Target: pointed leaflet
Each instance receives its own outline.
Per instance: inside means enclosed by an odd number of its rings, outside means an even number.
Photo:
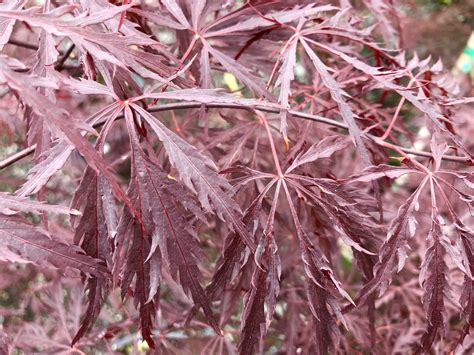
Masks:
[[[184,75],[189,69],[193,64],[197,56],[197,54],[191,58],[182,68],[178,70],[172,75],[166,78],[164,81],[157,83],[146,89],[147,92],[151,92],[155,91],[159,89],[164,90],[168,85],[172,86],[172,81],[176,79],[176,78]]]
[[[153,349],[154,345],[152,337],[153,318],[155,317],[160,298],[159,287],[161,280],[162,257],[160,245],[167,254],[166,259],[169,254],[166,236],[160,226],[154,225],[157,220],[159,224],[165,216],[160,211],[159,203],[155,205],[153,188],[169,177],[161,176],[157,181],[151,176],[147,176],[150,166],[146,167],[144,165],[152,162],[143,160],[142,152],[131,140],[131,143],[135,145],[132,163],[132,174],[129,188],[127,192],[128,196],[136,202],[136,208],[139,218],[131,216],[128,208],[124,208],[117,234],[114,258],[114,279],[121,278],[122,296],[132,293],[139,311],[142,336]],[[127,107],[126,112],[129,128],[133,129],[133,120],[130,116],[130,111]],[[178,196],[174,196],[170,203],[174,203]],[[185,285],[189,280],[182,280]],[[175,257],[172,250],[171,257]],[[187,195],[183,193],[181,197]]]
[[[135,304],[139,310],[139,314],[141,333],[143,338],[151,348],[155,348],[155,344],[152,338],[153,320],[156,314],[156,308],[159,302],[159,290],[158,286],[160,281],[161,267],[160,263],[161,259],[160,251],[155,251],[153,256],[147,262],[146,259],[151,249],[151,244],[149,233],[144,229],[143,224],[131,215],[126,206],[119,227],[117,235],[116,255],[114,269],[119,265],[123,264],[123,268],[114,272],[120,271],[121,277],[121,283],[122,297],[132,293],[134,298]],[[131,198],[136,198],[137,203],[142,203],[132,184],[127,192]],[[148,302],[149,294],[153,294],[153,299]]]
[[[344,121],[347,125],[351,136],[363,159],[366,163],[370,163],[370,158],[366,147],[362,139],[363,134],[356,122],[354,113],[343,97],[345,94],[335,79],[330,74],[327,67],[309,46],[303,38],[299,38],[306,52],[312,61],[315,68],[324,84],[329,90],[332,98],[339,107],[339,111]]]
[[[474,321],[474,281],[472,276],[474,272],[474,232],[458,216],[446,193],[442,190],[441,182],[457,194],[458,190],[450,183],[438,174],[432,176],[430,180],[432,195],[432,214],[436,217],[432,217],[431,237],[436,244],[432,243],[430,250],[429,259],[425,263],[432,262],[440,271],[438,280],[435,273],[430,273],[431,280],[427,281],[428,288],[426,294],[432,293],[426,302],[428,317],[434,318],[432,323],[428,324],[427,330],[422,339],[422,347],[418,351],[431,347],[439,327],[443,331],[444,321],[444,300],[431,291],[436,291],[441,288],[446,290],[443,295],[448,297],[450,288],[445,286],[443,277],[446,267],[443,260],[437,259],[444,265],[437,265],[434,259],[438,252],[444,253],[448,252],[453,262],[464,274],[464,281],[459,301],[462,308],[461,316],[466,320],[458,342],[460,346],[471,331]],[[452,218],[455,232],[458,238],[454,246],[444,234],[442,227],[444,223],[443,219],[436,215],[433,183],[436,185]],[[450,170],[438,170],[437,173],[447,173],[463,180],[469,188],[474,188],[472,184],[472,175],[467,172],[462,172]],[[439,159],[444,151],[433,147],[436,143],[432,140],[432,150],[436,159],[440,163]],[[460,194],[459,198],[469,203],[473,201],[469,194]],[[425,279],[431,265],[428,265],[419,276]],[[435,162],[435,170],[440,166]],[[450,299],[449,303],[457,303]],[[436,284],[432,283],[439,280]]]
[[[374,268],[374,276],[360,291],[356,301],[359,304],[364,303],[368,296],[379,290],[381,295],[387,289],[391,282],[393,273],[397,270],[399,271],[403,268],[405,260],[407,256],[406,251],[408,247],[408,241],[414,235],[416,226],[416,221],[413,215],[414,211],[418,209],[418,200],[421,192],[427,183],[428,178],[424,178],[417,188],[403,205],[399,208],[397,216],[391,221],[386,239],[379,252],[379,260]]]
[[[213,316],[210,303],[200,284],[202,277],[197,264],[197,259],[203,257],[193,229],[186,220],[183,205],[192,210],[197,215],[199,210],[185,190],[175,181],[171,179],[155,164],[146,156],[140,145],[135,131],[132,113],[127,106],[126,111],[127,124],[129,131],[132,149],[132,163],[137,171],[136,178],[137,187],[140,192],[142,204],[149,203],[146,207],[151,215],[151,221],[147,220],[147,213],[143,215],[145,223],[151,224],[152,244],[147,260],[154,254],[155,250],[159,248],[161,254],[167,262],[173,278],[178,279],[184,291],[190,294],[195,304],[203,308],[204,312],[214,329],[219,333],[219,328]],[[155,290],[151,289],[147,302],[153,298]]]
[[[14,19],[0,18],[0,50],[2,50],[4,45],[8,43],[15,23]],[[0,10],[18,10],[22,9],[25,4],[26,4],[27,0],[20,0],[22,1],[14,0],[5,0],[0,6]]]
[[[54,65],[58,60],[60,54],[56,48],[56,43],[52,35],[43,30],[40,30],[38,45],[38,49],[36,53],[36,61],[30,73],[39,77],[50,78],[51,81],[56,81],[54,77],[56,72]],[[28,122],[28,142],[31,146],[33,142],[36,144],[34,157],[37,163],[46,158],[40,155],[51,147],[51,133],[44,118],[36,113],[29,107],[25,112],[25,117]],[[56,103],[56,92],[51,88],[40,88],[37,89],[41,94],[49,98],[52,102]],[[45,1],[42,7],[43,12],[49,11],[51,5],[49,1]]]
[[[105,280],[95,277],[88,280],[86,288],[87,294],[88,306],[85,314],[81,321],[81,324],[79,329],[76,333],[71,343],[71,347],[75,345],[92,327],[100,312],[107,293],[107,285]]]
[[[73,206],[85,203],[84,211],[90,212],[88,206],[94,214],[94,218],[97,218],[98,224],[101,223],[99,237],[100,239],[113,239],[117,232],[118,219],[117,214],[117,208],[111,188],[106,180],[91,169],[87,169],[87,172],[91,174],[90,176],[84,176],[82,181],[73,198],[72,205]],[[93,253],[97,252],[98,256],[105,259],[110,265],[110,250],[103,240],[101,240],[93,246]],[[88,224],[88,220],[84,214],[76,229],[76,242],[78,242],[78,237],[82,233],[86,234],[90,232]],[[87,181],[91,184],[86,186]],[[100,242],[104,244],[99,246]]]
[[[37,193],[48,181],[55,173],[61,169],[74,149],[74,147],[65,141],[57,143],[42,155],[46,158],[33,166],[28,173],[28,178],[19,190],[15,193],[20,196],[25,196]]]
[[[114,175],[110,172],[107,164],[98,153],[84,137],[80,133],[84,128],[89,129],[89,125],[78,122],[72,120],[66,112],[50,101],[44,96],[38,93],[35,88],[30,86],[28,82],[28,76],[10,71],[5,69],[1,74],[3,74],[9,87],[18,91],[23,102],[29,106],[38,114],[45,118],[51,131],[59,134],[61,138],[65,139],[71,143],[83,156],[88,164],[95,170],[101,172],[107,179],[113,188],[115,193],[122,198],[123,191],[116,181]]]
[[[147,19],[156,24],[162,26],[172,29],[180,30],[184,30],[188,28],[186,25],[183,25],[170,18],[156,12],[146,11],[137,8],[133,8],[128,11],[134,13],[146,19]]]
[[[340,185],[326,181],[328,179],[320,179],[297,176],[291,174],[286,176],[288,183],[308,198],[307,204],[315,206],[319,212],[325,214],[331,222],[331,226],[337,231],[345,244],[359,252],[371,255],[376,255],[366,248],[377,250],[378,241],[376,234],[380,231],[380,227],[371,221],[370,216],[359,208],[352,199],[346,199],[343,194],[343,190]],[[321,197],[317,196],[314,189],[321,191]],[[314,186],[313,189],[309,186]]]
[[[302,154],[297,157],[286,171],[286,175],[295,169],[300,166],[317,160],[323,158],[327,158],[331,156],[336,152],[345,148],[350,144],[347,138],[343,136],[331,136],[323,138],[320,142],[314,144]]]
[[[216,172],[216,168],[212,160],[200,153],[192,146],[180,137],[171,131],[158,120],[149,113],[137,105],[131,103],[131,107],[148,123],[164,146],[171,162],[177,169],[183,182],[193,191],[196,191],[200,202],[204,209],[209,212],[215,210],[220,218],[227,221],[238,233],[244,240],[247,246],[253,251],[255,251],[255,244],[241,220],[241,213],[240,208],[236,202],[229,196],[228,192],[232,189],[229,183]]]
[[[180,7],[176,1],[174,0],[162,0],[163,3],[168,10],[180,23],[182,25],[187,28],[191,27]]]
[[[367,167],[360,173],[343,180],[350,183],[355,182],[366,182],[371,181],[385,177],[392,179],[397,178],[406,174],[415,173],[413,174],[418,174],[425,173],[418,170],[413,167],[406,166],[393,166],[382,164],[379,165]]]
[[[203,46],[200,57],[200,87],[204,89],[208,89],[211,88],[212,84],[212,78],[210,60],[209,56],[209,52],[207,48]]]
[[[79,80],[68,77],[59,76],[62,83],[67,88],[72,91],[87,95],[106,95],[112,97],[114,100],[119,101],[119,98],[112,88],[107,85],[99,84],[101,83],[91,80],[80,78]],[[113,107],[110,107],[109,110],[113,110]]]
[[[394,84],[386,74],[377,68],[371,66],[332,47],[310,40],[314,44],[341,58],[355,68],[366,74],[379,83],[386,89],[393,90],[408,101],[415,107],[426,115],[437,128],[449,136],[450,139],[472,160],[474,159],[473,155],[470,153],[458,137],[449,130],[444,123],[445,119],[434,103],[425,98],[423,100],[414,95],[411,91],[404,87]]]
[[[77,247],[68,245],[61,241],[54,239],[45,231],[28,223],[23,219],[17,216],[8,216],[0,214],[0,234],[1,246],[7,248],[25,260],[38,265],[52,266],[59,269],[63,269],[68,267],[77,269],[83,272],[102,278],[108,276],[108,271],[98,260],[83,254],[81,249]],[[0,259],[4,260],[4,256],[0,255]]]
[[[203,45],[206,50],[229,72],[233,74],[245,85],[251,90],[255,92],[258,96],[267,98],[271,98],[274,96],[270,93],[269,93],[261,79],[252,74],[247,68],[222,52],[218,50],[213,47],[206,41],[202,40]]]
[[[239,276],[235,271],[242,268],[243,264],[246,260],[244,253],[246,248],[244,243],[237,233],[232,232],[227,235],[224,244],[224,249],[216,265],[212,280],[206,288],[207,297],[212,301],[219,299],[225,291],[229,289],[234,281],[234,277]],[[245,210],[242,220],[252,238],[254,238],[257,229],[259,217],[264,197],[274,184],[276,180],[272,180],[252,202],[249,207]],[[195,306],[188,316],[187,323],[195,316],[196,311]]]
[[[252,99],[242,98],[233,94],[226,93],[221,89],[183,89],[179,90],[157,93],[147,93],[141,96],[134,98],[128,101],[134,102],[144,97],[159,99],[171,99],[187,101],[194,101],[206,104],[209,103],[236,104],[251,108],[257,106],[263,106],[276,108],[280,107],[276,104]]]
[[[339,294],[350,302],[354,303],[348,293],[341,287],[341,283],[336,279],[330,266],[327,260],[313,244],[304,231],[296,212],[288,187],[287,187],[286,182],[284,186],[292,216],[300,243],[300,246],[302,255],[302,259],[305,265],[305,270],[309,279],[316,283],[318,285]],[[317,273],[320,276],[316,276]]]
[[[11,195],[4,192],[0,192],[0,213],[6,215],[14,214],[18,211],[24,212],[41,213],[39,212],[61,213],[75,215],[80,215],[79,211],[74,209],[70,209],[66,207],[57,205],[52,205],[46,204],[42,202],[32,200],[28,198]]]
[[[266,333],[274,314],[276,303],[276,299],[280,289],[281,263],[278,253],[278,249],[273,234],[274,221],[281,185],[281,180],[278,180],[272,204],[265,229],[261,238],[256,252],[254,256],[255,265],[251,283],[250,291],[246,294],[242,316],[242,322],[241,341],[239,345],[239,350],[241,354],[248,354],[253,352],[255,345],[265,337]],[[268,185],[272,186],[275,179]]]
[[[266,333],[267,327],[264,307],[268,296],[277,294],[279,287],[275,287],[278,283],[277,261],[275,255],[277,247],[272,236],[267,235],[262,238],[261,243],[257,249],[259,265],[256,266],[252,278],[250,291],[244,299],[244,308],[242,314],[242,322],[241,341],[239,345],[239,351],[242,355],[254,353],[255,347],[259,341],[262,341]],[[273,305],[273,310],[268,310],[269,315],[273,316],[274,304]]]
[[[46,31],[52,34],[60,36],[70,31],[73,33],[82,33],[80,28],[101,23],[108,19],[112,18],[134,5],[128,4],[130,5],[117,6],[86,16],[85,13],[75,18],[64,18],[63,15],[70,13],[78,7],[74,5],[65,5],[58,7],[47,13],[36,13],[38,9],[18,10],[5,10],[0,7],[0,17],[14,19],[27,22],[33,26],[41,27]]]
[[[162,258],[159,248],[153,248],[152,243],[153,227],[150,206],[149,196],[142,193],[143,186],[139,186],[138,175],[145,173],[137,170],[135,164],[132,164],[131,177],[127,195],[135,204],[134,208],[136,212],[132,213],[129,206],[124,206],[115,239],[115,244],[113,260],[113,285],[120,283],[122,297],[133,295],[135,305],[139,311],[141,333],[143,338],[152,349],[156,346],[152,338],[153,319],[156,315],[157,308],[160,299],[159,286],[161,279],[161,262]],[[127,115],[129,110],[125,110]]]
[[[40,162],[33,166],[28,173],[28,178],[21,188],[16,191],[16,194],[20,196],[25,196],[37,193],[49,180],[54,175],[63,167],[74,149],[74,147],[65,140],[61,140],[40,156]],[[108,119],[112,120],[116,118],[120,112],[121,108],[117,109],[116,104],[113,104],[106,107],[88,118],[86,122],[90,124],[93,124],[109,115]]]
[[[142,76],[160,81],[174,73],[176,69],[162,64],[160,56],[130,48],[134,46],[155,46],[160,48],[162,52],[167,51],[161,44],[145,36],[138,36],[139,32],[133,35],[123,36],[117,33],[106,33],[94,31],[91,26],[112,18],[129,9],[133,4],[118,6],[101,10],[87,16],[83,14],[72,19],[67,19],[60,16],[70,12],[77,7],[68,5],[55,9],[52,13],[42,14],[35,14],[28,11],[0,11],[0,18],[3,17],[27,22],[30,26],[40,27],[50,34],[69,37],[83,53],[89,53],[99,60],[108,62],[126,69],[130,68]],[[188,80],[177,77],[176,82],[184,86],[192,85]],[[168,57],[173,57],[170,52]]]
[[[339,306],[337,302],[337,294],[341,295],[352,303],[352,299],[342,288],[339,282],[335,278],[331,268],[326,259],[313,244],[304,231],[301,225],[288,188],[284,181],[284,187],[287,198],[300,245],[301,255],[308,280],[307,288],[310,307],[318,330],[316,334],[317,349],[319,355],[327,354],[330,348],[337,348],[338,340],[340,333],[334,316],[344,325],[347,327]],[[331,309],[334,315],[329,312],[328,307]]]
[[[273,237],[265,236],[262,240],[262,245],[258,246],[263,249],[258,262],[260,265],[256,267],[252,280],[252,284],[250,292],[244,300],[245,305],[243,311],[242,341],[240,344],[240,354],[246,354],[251,353],[251,351],[258,342],[263,340],[269,327],[275,311],[277,297],[280,290],[281,262],[277,250],[277,246]]]
[[[371,11],[378,23],[378,28],[384,39],[384,42],[392,48],[397,47],[401,41],[398,40],[399,33],[396,27],[401,25],[400,14],[397,9],[396,5],[392,2],[388,2],[376,0],[364,0],[364,3],[367,7]]]
[[[444,259],[445,254],[449,254],[452,260],[464,274],[464,284],[460,299],[460,305],[463,309],[463,314],[467,320],[460,338],[459,344],[461,344],[468,332],[474,316],[472,312],[472,287],[473,283],[471,270],[472,266],[472,247],[468,244],[473,242],[472,231],[466,228],[457,216],[439,182],[435,176],[430,176],[430,187],[432,210],[432,225],[427,239],[432,243],[427,251],[420,270],[420,284],[424,291],[422,302],[427,315],[428,323],[426,331],[422,338],[418,352],[430,350],[438,334],[444,335],[445,322],[448,314],[445,303],[457,303],[451,294],[451,289],[447,283],[446,276],[450,271]],[[459,237],[455,248],[449,239],[444,233],[445,219],[438,213],[435,184],[444,199],[452,218]],[[446,144],[437,144],[435,135],[431,143],[435,161],[434,169],[438,171],[441,163],[441,157],[446,149]],[[470,309],[471,313],[464,313]]]
[[[444,329],[444,320],[446,311],[445,306],[445,297],[449,291],[449,289],[446,278],[446,274],[448,268],[444,260],[446,252],[444,245],[450,244],[449,239],[443,234],[440,223],[444,223],[442,219],[438,214],[433,179],[430,179],[430,183],[432,206],[432,225],[427,239],[431,244],[426,252],[424,259],[421,265],[419,277],[420,283],[424,291],[422,301],[427,316],[428,324],[426,331],[421,340],[420,348],[424,351],[429,352],[437,334]]]
[[[113,194],[109,186],[103,177],[99,177],[90,167],[88,167],[74,195],[71,206],[77,208],[83,207],[85,212],[77,224],[74,219],[75,229],[74,243],[78,245],[90,256],[101,260],[109,265],[112,263],[112,240],[116,233],[117,225],[116,207],[113,198]],[[93,323],[99,314],[107,291],[109,286],[106,281],[96,278],[92,278],[87,281],[87,292],[88,306],[84,317],[81,322],[81,325],[72,342],[74,345],[92,327]]]
[[[313,16],[321,12],[325,12],[337,9],[337,8],[331,5],[325,5],[314,7],[314,5],[310,5],[303,7],[295,7],[292,9],[267,13],[264,18],[260,13],[243,19],[234,25],[224,27],[214,31],[210,31],[211,28],[227,20],[232,20],[233,17],[225,17],[215,22],[206,28],[206,38],[209,38],[217,36],[225,36],[235,32],[250,31],[260,27],[268,27],[272,26],[276,23],[284,24],[299,20],[302,18]]]
[[[459,340],[459,344],[462,344],[467,335],[469,335],[474,324],[474,281],[471,276],[465,274],[460,302],[462,306],[462,315],[465,320],[465,325]],[[474,232],[463,224],[458,218],[456,221],[457,230],[461,238],[459,244],[463,254],[466,267],[469,271],[470,275],[474,275]]]
[[[283,53],[284,57],[282,65],[280,69],[280,74],[277,79],[275,86],[276,87],[280,86],[280,92],[278,101],[283,107],[281,114],[280,132],[286,137],[287,135],[287,119],[288,109],[290,109],[289,98],[291,94],[291,83],[294,78],[294,69],[296,62],[296,52],[298,41],[297,39],[293,39],[292,41]]]
[[[200,23],[202,23],[205,19],[205,14],[206,16],[205,12],[203,17],[203,11],[205,8],[207,0],[196,0],[192,2],[191,7],[192,26],[194,31],[198,33]]]

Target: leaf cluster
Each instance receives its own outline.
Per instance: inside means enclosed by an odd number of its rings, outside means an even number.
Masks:
[[[364,1],[366,18],[347,1],[240,1],[171,0],[111,3],[103,0],[44,1],[39,7],[24,0],[8,0],[0,4],[0,103],[12,111],[0,117],[5,123],[5,137],[16,131],[23,149],[1,162],[0,223],[1,274],[16,264],[23,271],[0,282],[7,295],[15,283],[27,282],[39,292],[22,298],[20,314],[8,314],[0,331],[0,352],[14,350],[56,352],[101,350],[110,353],[142,338],[147,347],[166,353],[243,354],[270,352],[316,354],[370,352],[376,354],[473,351],[471,328],[474,323],[474,265],[472,140],[459,127],[458,112],[474,101],[460,94],[454,79],[444,71],[441,61],[423,60],[398,48],[399,10],[392,2]],[[31,155],[31,165],[25,166],[20,160]],[[57,325],[44,314],[61,321]]]

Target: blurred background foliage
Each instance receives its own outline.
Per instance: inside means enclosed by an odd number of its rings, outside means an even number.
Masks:
[[[441,58],[446,68],[451,68],[455,63],[459,55],[462,51],[471,33],[474,29],[474,1],[468,0],[418,0],[414,1],[400,1],[402,10],[406,17],[406,25],[402,27],[403,35],[403,47],[410,50],[416,50],[420,57],[425,57],[430,54],[436,59]]]

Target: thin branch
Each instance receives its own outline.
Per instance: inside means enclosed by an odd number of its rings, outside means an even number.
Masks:
[[[55,69],[58,71],[65,69],[76,69],[80,67],[76,65],[65,65],[65,63],[71,54],[75,47],[73,43],[66,52],[59,50],[58,51],[62,56],[60,60]],[[8,44],[14,45],[25,48],[33,50],[38,50],[39,48],[37,45],[29,43],[14,39],[9,39]],[[15,69],[14,72],[28,72],[32,68],[24,68],[22,69]]]
[[[75,44],[72,44],[68,49],[63,55],[56,67],[56,70],[60,71],[64,66],[65,63],[73,51],[75,47]]]
[[[34,152],[36,148],[36,144],[33,145],[22,150],[12,155],[0,162],[0,170],[1,170],[18,161],[33,153]]]
[[[33,50],[37,50],[39,49],[38,45],[30,43],[15,39],[12,38],[11,37],[7,43],[13,45],[14,45],[28,49]],[[70,50],[74,49],[74,45],[73,44],[71,49],[70,47],[69,49],[67,52],[63,52],[63,51],[58,49],[58,51],[60,54],[64,54],[64,55],[69,52],[69,50]]]
[[[295,117],[316,122],[347,130],[349,129],[345,124],[325,117],[297,111],[289,110],[290,114]],[[365,137],[370,138],[375,144],[396,150],[400,150],[408,154],[429,158],[433,158],[433,153],[406,148],[383,141],[378,137],[367,133]],[[161,112],[182,109],[200,108],[204,104],[194,102],[182,102],[178,103],[174,103],[161,105],[156,107],[152,107],[147,110],[150,112]],[[36,145],[33,145],[16,153],[0,162],[0,170],[20,160],[34,152]],[[236,104],[225,104],[211,103],[204,105],[208,108],[226,108],[252,111],[252,108]],[[442,160],[463,163],[471,165],[472,163],[469,158],[460,156],[443,155]],[[263,112],[280,114],[279,107],[258,106],[252,107]],[[94,127],[97,128],[104,123],[99,121]],[[122,119],[123,115],[117,117],[117,119]]]
[[[321,116],[292,110],[288,110],[290,114],[296,117],[321,123],[343,129],[348,130],[348,128],[344,123]],[[200,108],[201,103],[184,102],[185,103],[177,103],[161,105],[157,107],[152,107],[147,111],[152,112],[160,112],[178,109]],[[384,142],[384,145],[389,145],[394,148],[397,148],[408,154],[410,154],[422,157],[432,158],[433,156],[431,152],[421,151],[403,147]],[[239,105],[225,104],[206,104],[206,108],[228,108],[245,110],[249,110],[249,108]],[[441,158],[446,161],[460,162],[463,163],[470,164],[470,159],[466,157],[461,157],[449,155],[445,155]],[[274,108],[263,106],[256,106],[255,109],[269,113],[280,113],[279,108]],[[374,141],[376,144],[381,145],[380,138],[370,134],[366,134],[366,137]]]
[[[38,46],[34,44],[29,43],[14,39],[10,39],[8,42],[8,44],[14,45],[25,48],[33,50],[38,50]]]

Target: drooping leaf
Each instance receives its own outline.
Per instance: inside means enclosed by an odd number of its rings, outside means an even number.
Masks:
[[[74,240],[75,244],[80,246],[89,256],[101,260],[111,267],[112,262],[111,258],[112,254],[112,241],[117,232],[117,224],[116,207],[113,198],[113,194],[105,179],[98,176],[91,168],[87,168],[85,173],[72,201],[71,206],[78,208],[84,204],[84,212],[82,218],[77,222]],[[88,291],[88,306],[80,327],[72,341],[72,346],[76,343],[90,330],[100,311],[110,284],[103,280],[95,277],[88,280],[86,288]]]
[[[108,271],[106,267],[100,264],[100,261],[84,254],[80,248],[65,243],[54,238],[45,231],[28,223],[23,219],[17,216],[0,215],[0,234],[2,241],[2,247],[6,248],[20,257],[25,261],[34,263],[40,265],[51,266],[58,269],[73,268],[101,278],[107,277]],[[0,256],[3,261],[5,256]]]
[[[255,92],[258,96],[266,98],[272,98],[272,96],[265,87],[261,79],[252,74],[247,68],[222,52],[210,45],[209,45],[207,41],[203,41],[203,45],[205,48],[205,50],[218,60],[227,71],[233,74],[245,85],[250,89]]]
[[[219,176],[212,161],[207,157],[200,153],[192,146],[164,126],[161,122],[137,105],[133,104],[131,106],[150,126],[163,144],[172,163],[179,171],[181,180],[192,190],[196,192],[203,208],[209,212],[215,210],[218,216],[223,220],[227,220],[230,224],[244,240],[246,244],[251,250],[255,250],[255,246],[254,242],[250,237],[246,229],[241,220],[241,211],[238,205],[226,192],[230,191],[231,187],[223,177]]]
[[[251,282],[251,287],[244,300],[244,307],[242,315],[242,322],[241,341],[239,345],[239,350],[241,354],[245,354],[252,353],[256,345],[263,340],[274,314],[276,305],[276,300],[280,290],[281,264],[280,258],[278,254],[278,249],[273,236],[273,226],[281,185],[281,181],[277,182],[274,198],[265,229],[264,234],[261,238],[254,257],[255,267]]]
[[[419,207],[419,196],[428,181],[426,177],[407,200],[399,209],[397,215],[390,223],[386,239],[379,252],[379,260],[374,267],[374,277],[361,289],[355,302],[362,303],[366,300],[368,296],[377,291],[381,294],[386,291],[391,282],[393,274],[397,271],[401,271],[407,258],[408,240],[414,236],[416,229],[416,220],[413,214]]]
[[[317,249],[305,233],[297,215],[296,210],[292,201],[288,187],[284,185],[285,190],[299,241],[301,251],[301,255],[308,281],[307,285],[309,305],[318,329],[316,336],[318,354],[324,354],[328,352],[330,348],[337,348],[338,340],[340,333],[336,323],[336,318],[345,326],[345,320],[342,314],[340,307],[337,302],[337,295],[341,295],[353,304],[352,299],[346,291],[342,289],[340,282],[336,280],[326,259]],[[329,313],[328,307],[331,309],[333,314]]]

